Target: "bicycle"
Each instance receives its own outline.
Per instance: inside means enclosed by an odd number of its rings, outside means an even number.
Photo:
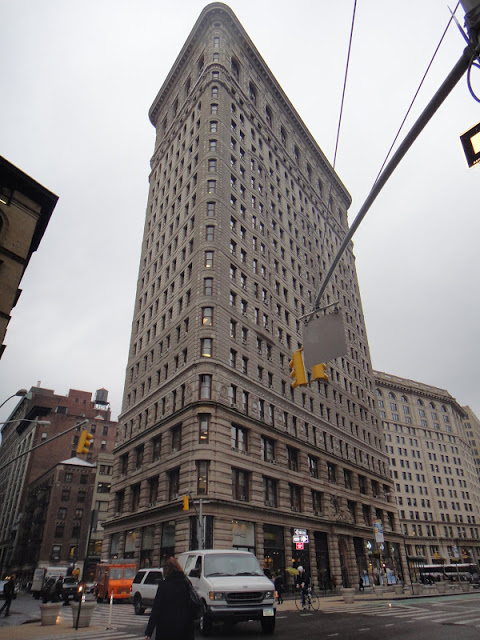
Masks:
[[[304,600],[304,604],[302,607],[302,595],[301,591],[297,591],[295,598],[295,602],[297,610],[302,611],[313,611],[319,609],[319,600],[311,587],[308,587],[305,593]]]

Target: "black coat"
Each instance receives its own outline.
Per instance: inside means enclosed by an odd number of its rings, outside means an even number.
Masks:
[[[194,623],[189,604],[188,582],[184,574],[176,573],[169,576],[159,584],[152,608],[151,614],[146,628],[145,635],[151,637],[155,628],[158,627],[157,637],[163,640],[194,640]]]

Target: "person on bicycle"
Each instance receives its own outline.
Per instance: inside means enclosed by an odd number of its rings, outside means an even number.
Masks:
[[[298,574],[296,578],[296,588],[301,589],[301,602],[302,608],[305,608],[306,596],[308,592],[308,588],[310,587],[310,576],[309,572],[304,569],[303,566],[298,566]]]

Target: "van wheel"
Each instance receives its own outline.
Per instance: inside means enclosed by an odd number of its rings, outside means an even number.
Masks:
[[[275,617],[271,617],[266,619],[262,619],[261,622],[262,630],[264,634],[273,634],[275,627]]]
[[[142,599],[140,595],[136,595],[134,601],[134,610],[136,615],[143,615],[145,611],[145,609],[142,605]]]
[[[200,631],[203,636],[207,636],[211,633],[212,629],[212,621],[210,617],[206,612],[205,609],[203,613],[203,614],[199,621],[199,625]]]

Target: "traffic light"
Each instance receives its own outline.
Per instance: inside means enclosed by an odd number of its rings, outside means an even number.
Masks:
[[[305,369],[303,358],[303,349],[299,349],[293,353],[292,358],[289,364],[291,370],[290,375],[293,381],[291,385],[294,389],[298,386],[305,386],[308,384]]]
[[[314,381],[321,380],[325,381],[323,382],[328,382],[329,378],[326,372],[326,364],[322,363],[319,364],[312,367],[312,376]]]
[[[77,454],[87,454],[91,445],[94,436],[85,430],[82,430],[80,435],[79,440],[76,451]]]
[[[183,495],[183,509],[184,511],[188,511],[189,509],[189,498],[186,494],[184,497]]]

